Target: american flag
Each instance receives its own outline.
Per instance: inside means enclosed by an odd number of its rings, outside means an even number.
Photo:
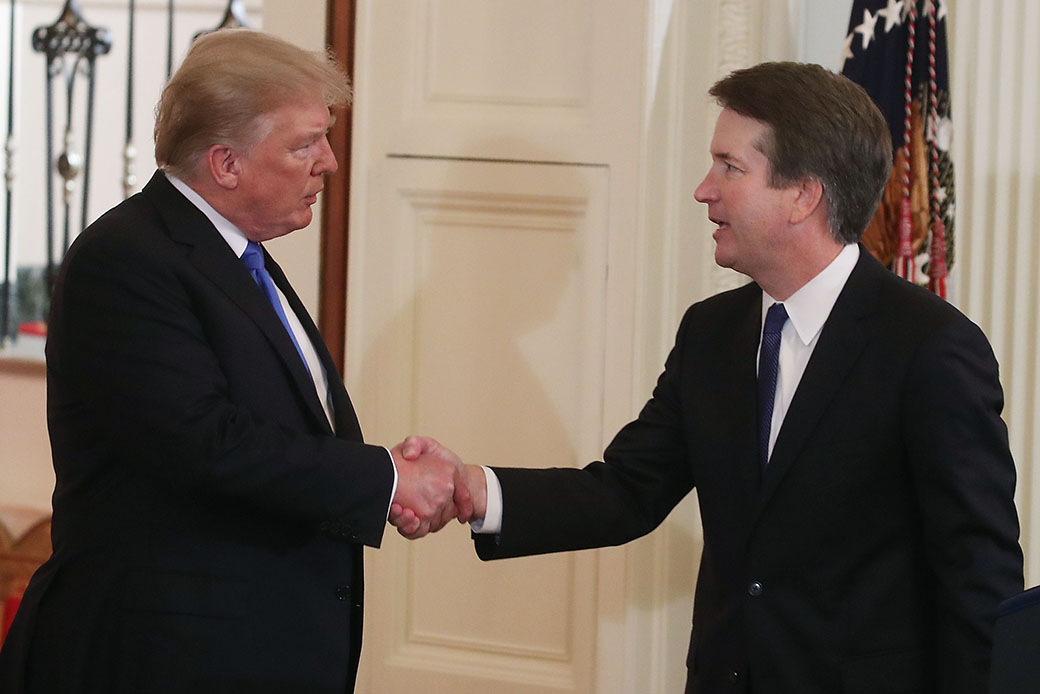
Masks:
[[[895,166],[880,207],[863,237],[864,244],[880,260],[913,281],[930,286],[936,292],[945,295],[945,276],[954,259],[954,174],[950,151],[952,137],[946,31],[948,8],[944,0],[855,0],[843,49],[843,74],[863,86],[879,107],[888,122],[892,136]],[[904,168],[909,159],[909,172]]]

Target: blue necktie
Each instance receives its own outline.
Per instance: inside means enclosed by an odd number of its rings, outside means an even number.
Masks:
[[[255,281],[263,290],[297,350],[305,367],[309,371],[306,360],[294,333],[291,328],[285,314],[274,283],[270,275],[264,267],[264,258],[262,248],[255,242],[249,241],[241,258]]]
[[[759,357],[758,380],[758,408],[760,464],[763,470],[768,462],[771,422],[773,413],[778,372],[778,365],[782,328],[789,317],[782,303],[774,303],[767,311],[763,332]]]

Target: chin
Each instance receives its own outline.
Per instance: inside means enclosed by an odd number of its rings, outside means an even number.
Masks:
[[[312,220],[312,216],[308,210],[308,214],[298,216],[285,220],[280,229],[274,230],[269,238],[281,237],[308,226]]]
[[[298,217],[294,222],[292,230],[302,229],[310,224],[313,218],[313,213],[310,207],[307,207]]]
[[[262,241],[267,241],[285,236],[301,228],[307,226],[307,222],[300,223],[298,219],[288,219],[277,225],[273,224],[264,228],[261,233],[257,234],[258,238],[253,238],[253,235],[246,234],[251,240]]]
[[[723,249],[716,245],[714,256],[715,263],[720,267],[733,269],[734,258]]]

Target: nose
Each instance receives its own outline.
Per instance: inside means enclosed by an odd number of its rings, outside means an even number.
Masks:
[[[694,196],[697,201],[703,203],[708,203],[718,199],[718,191],[712,180],[712,174],[710,170],[694,191]]]
[[[335,156],[332,150],[327,136],[323,136],[320,141],[320,151],[319,156],[315,163],[313,174],[318,175],[333,174],[338,168],[338,164]]]

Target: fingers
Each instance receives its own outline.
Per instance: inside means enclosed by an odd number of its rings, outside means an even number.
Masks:
[[[474,514],[474,500],[467,481],[467,470],[458,456],[430,437],[410,436],[391,450],[398,473],[398,486],[387,520],[397,528],[402,536],[414,539],[439,530],[455,518],[466,523]]]
[[[388,518],[388,521],[398,529],[399,533],[406,537],[416,534],[420,528],[420,518],[410,509],[404,509],[398,504],[392,504]]]
[[[400,534],[407,539],[412,540],[421,538],[427,535],[430,531],[430,527],[427,521],[419,522],[417,518],[414,528],[402,529],[398,529],[399,534]]]
[[[388,521],[397,528],[400,534],[412,540],[430,533],[439,531],[458,515],[455,504],[448,502],[430,519],[423,521],[410,509],[404,509],[396,504],[392,505]]]
[[[455,466],[460,471],[463,467],[463,463],[459,456],[432,437],[410,435],[396,447],[406,460],[413,461],[425,455],[436,457]]]
[[[437,532],[450,522],[450,521],[456,517],[456,510],[454,504],[451,503],[447,503],[436,517],[430,524],[430,532]]]
[[[440,448],[440,444],[434,439],[427,437],[423,437],[410,435],[399,445],[403,456],[407,460],[415,460],[423,455],[430,454],[435,448]]]

